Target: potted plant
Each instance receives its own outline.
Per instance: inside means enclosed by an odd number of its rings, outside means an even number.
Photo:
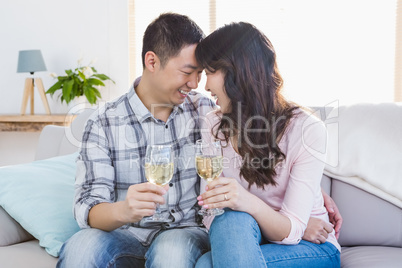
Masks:
[[[80,66],[81,60],[77,62],[79,66],[74,71],[70,69],[65,71],[66,75],[64,76],[57,76],[56,74],[52,74],[53,78],[57,78],[58,81],[45,92],[52,96],[56,91],[61,90],[61,96],[60,96],[62,103],[64,100],[67,104],[77,97],[85,96],[90,104],[96,104],[97,100],[101,98],[101,94],[98,88],[106,85],[102,82],[107,80],[114,81],[104,74],[99,74],[95,68],[91,66],[92,62],[86,66]]]

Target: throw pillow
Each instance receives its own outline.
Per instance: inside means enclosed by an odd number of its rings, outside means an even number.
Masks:
[[[76,169],[75,160],[78,154],[74,154],[66,155],[19,165],[9,166],[0,168],[0,204],[7,212],[12,217],[26,230],[36,238],[39,242],[40,246],[44,247],[49,254],[53,256],[58,257],[60,249],[64,242],[80,229],[75,220],[72,212],[74,195],[74,185]]]

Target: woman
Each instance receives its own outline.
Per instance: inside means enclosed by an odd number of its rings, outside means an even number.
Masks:
[[[285,99],[280,92],[283,81],[278,71],[274,49],[268,38],[251,24],[241,22],[227,25],[215,31],[197,46],[196,57],[205,69],[207,77],[206,88],[216,98],[221,110],[208,114],[206,122],[207,131],[203,130],[203,139],[207,140],[222,139],[224,162],[223,175],[207,185],[205,192],[198,197],[199,204],[205,208],[227,208],[224,214],[213,219],[209,230],[211,245],[211,251],[203,255],[199,260],[196,267],[290,267],[340,267],[340,248],[333,231],[328,234],[328,239],[314,243],[302,240],[303,235],[310,217],[319,218],[329,223],[328,214],[324,206],[320,185],[325,160],[326,130],[324,124],[301,108]]]

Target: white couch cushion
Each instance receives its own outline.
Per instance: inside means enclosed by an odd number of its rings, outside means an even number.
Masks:
[[[2,247],[0,251],[0,267],[5,268],[29,267],[30,268],[52,268],[56,267],[57,261],[58,259],[48,254],[44,249],[40,247],[37,240],[33,240],[23,243],[21,243],[6,247]]]
[[[401,267],[402,261],[402,248],[383,247],[373,246],[361,246],[355,247],[342,248],[341,261],[341,268],[355,268],[359,267],[370,268],[390,268]]]

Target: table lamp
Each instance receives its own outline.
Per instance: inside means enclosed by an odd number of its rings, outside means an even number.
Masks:
[[[28,99],[30,99],[30,112],[32,116],[34,113],[34,89],[36,84],[38,90],[46,110],[46,114],[50,114],[50,110],[48,102],[45,93],[44,87],[41,78],[33,78],[34,73],[40,71],[46,71],[46,67],[40,50],[23,50],[19,52],[17,73],[29,72],[33,77],[26,78],[24,91],[21,109],[21,115],[24,115],[27,107]]]

